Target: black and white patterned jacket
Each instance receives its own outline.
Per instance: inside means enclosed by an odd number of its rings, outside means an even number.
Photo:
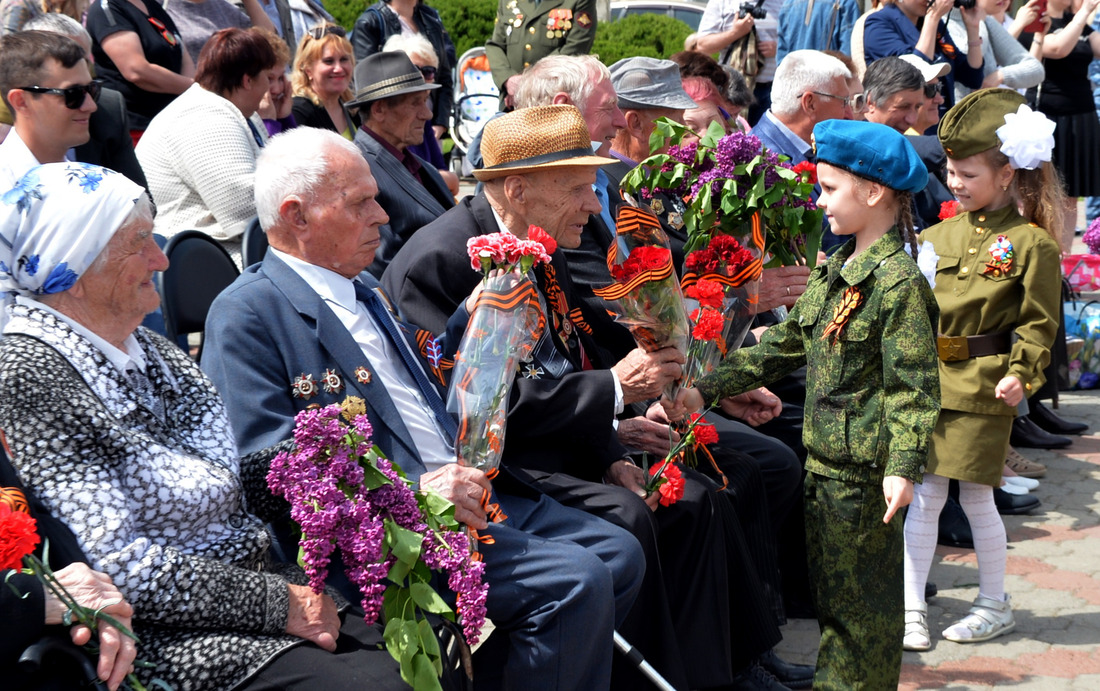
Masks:
[[[17,304],[0,346],[0,426],[9,441],[14,466],[27,486],[72,529],[93,566],[108,573],[135,609],[135,631],[141,638],[139,657],[155,663],[156,669],[138,674],[145,679],[161,678],[178,690],[229,689],[260,669],[267,659],[302,640],[285,634],[289,602],[286,582],[306,583],[300,570],[273,573],[268,559],[269,537],[263,524],[281,509],[267,489],[265,478],[271,451],[239,458],[223,405],[211,382],[185,353],[158,335],[140,328],[135,335],[145,354],[148,378],[164,405],[164,420],[142,405],[127,380],[94,345],[46,310]]]

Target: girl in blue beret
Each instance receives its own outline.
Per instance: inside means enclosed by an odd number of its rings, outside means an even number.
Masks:
[[[978,595],[967,615],[941,633],[946,640],[962,643],[985,641],[1013,630],[1015,623],[1004,581],[1007,554],[1005,528],[994,503],[993,488],[1000,486],[1013,420],[1022,400],[1041,385],[1058,324],[1061,293],[1058,243],[1062,206],[1060,185],[1050,161],[1055,123],[1028,108],[1023,97],[1009,89],[986,89],[970,94],[949,111],[940,124],[939,136],[947,154],[947,186],[958,199],[959,214],[922,232],[919,263],[932,285],[940,308],[937,343],[943,407],[934,432],[924,481],[917,489],[905,523],[905,650],[926,650],[931,647],[924,590],[937,541],[938,518],[947,498],[950,478],[960,481],[959,501],[971,524],[978,564]]]
[[[805,502],[808,560],[821,636],[813,687],[831,689],[896,689],[902,662],[898,643],[904,631],[902,579],[903,551],[902,521],[894,515],[910,501],[923,472],[930,437],[939,409],[939,388],[934,339],[937,309],[931,290],[916,266],[911,196],[925,187],[928,173],[906,138],[888,126],[864,122],[829,120],[813,128],[821,195],[818,200],[835,235],[851,238],[811,274],[806,290],[784,321],[768,329],[756,346],[731,353],[714,373],[681,392],[675,403],[664,402],[673,418],[772,381],[803,366],[807,367],[804,442],[808,452]]]

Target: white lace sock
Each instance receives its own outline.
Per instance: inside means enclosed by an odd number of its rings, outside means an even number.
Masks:
[[[995,506],[992,487],[968,482],[960,482],[960,503],[969,521],[973,535],[979,570],[979,596],[1001,601],[1005,600],[1004,582],[1007,554],[1006,535],[1003,522]]]
[[[904,529],[905,544],[904,565],[904,586],[905,610],[917,609],[918,605],[925,602],[925,588],[937,542],[939,517],[948,496],[948,478],[925,472],[922,484],[915,485],[913,501],[909,507]]]

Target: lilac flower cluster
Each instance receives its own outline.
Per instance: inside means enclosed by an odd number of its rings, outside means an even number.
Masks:
[[[1082,238],[1083,243],[1088,247],[1091,254],[1100,254],[1100,218],[1096,218],[1090,223]]]
[[[431,529],[414,492],[388,459],[370,457],[372,429],[365,414],[354,415],[350,426],[341,421],[342,407],[336,404],[323,408],[307,409],[297,414],[294,435],[296,449],[291,453],[279,453],[272,462],[267,481],[272,492],[289,500],[292,518],[300,527],[304,565],[312,590],[322,592],[333,550],[340,549],[349,579],[359,588],[366,622],[373,625],[381,612],[388,574],[396,559],[391,552],[384,560],[387,521],[424,536],[421,558],[431,568],[447,572],[450,587],[458,594],[459,610],[468,641],[474,645],[484,622],[487,585],[482,582],[483,564],[471,561],[469,543],[464,532]],[[367,489],[363,464],[371,465],[390,481],[374,489]]]
[[[753,135],[740,132],[735,132],[721,138],[715,148],[715,160],[718,166],[726,168],[731,171],[736,165],[748,163],[761,153],[763,145],[760,139]]]

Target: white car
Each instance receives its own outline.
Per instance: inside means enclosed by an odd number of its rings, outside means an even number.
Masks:
[[[654,0],[613,0],[610,4],[612,21],[631,15],[644,14],[661,14],[675,18],[687,24],[693,31],[697,31],[701,18],[706,6],[705,0],[696,1],[686,0],[666,0],[662,2]]]

